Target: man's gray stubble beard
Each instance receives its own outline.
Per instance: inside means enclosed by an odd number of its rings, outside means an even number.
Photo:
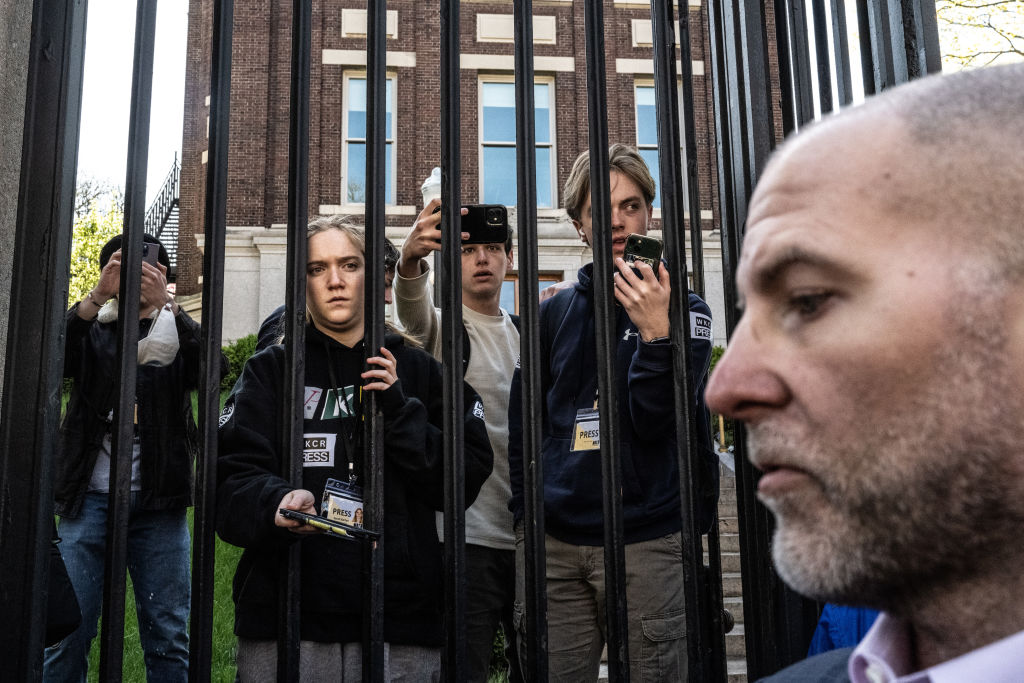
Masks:
[[[945,328],[952,338],[939,364],[948,372],[933,375],[932,387],[921,387],[920,400],[862,424],[860,433],[851,430],[843,439],[802,439],[762,426],[751,429],[752,450],[799,449],[809,456],[798,461],[818,464],[858,459],[850,477],[838,476],[833,468],[816,472],[826,504],[823,513],[812,519],[784,501],[768,501],[777,522],[773,540],[773,558],[781,578],[799,592],[815,599],[871,606],[899,612],[919,595],[978,570],[1024,525],[1024,507],[1020,475],[1008,458],[1019,449],[1020,436],[1016,430],[1024,416],[1021,388],[1008,386],[1008,362],[1004,332],[979,323],[977,315],[959,319]]]

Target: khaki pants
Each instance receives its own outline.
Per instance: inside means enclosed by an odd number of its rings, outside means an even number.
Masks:
[[[625,545],[628,648],[630,680],[635,682],[686,681],[686,633],[681,534],[675,533],[648,541]],[[546,535],[547,618],[550,680],[576,683],[598,680],[601,653],[606,642],[604,563],[604,547],[571,545]],[[517,590],[515,614],[520,660],[526,672],[525,614],[525,572],[524,534],[520,523],[516,528]]]

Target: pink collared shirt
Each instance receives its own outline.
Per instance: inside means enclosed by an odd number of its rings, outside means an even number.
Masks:
[[[848,671],[852,683],[962,683],[974,681],[989,683],[1019,683],[1024,680],[1024,630],[1012,635],[922,671],[911,672],[911,657],[910,636],[906,623],[883,612],[850,657]]]

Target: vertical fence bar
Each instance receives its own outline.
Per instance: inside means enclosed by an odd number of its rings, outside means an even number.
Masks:
[[[202,445],[197,469],[196,504],[194,516],[192,593],[189,659],[189,680],[195,683],[205,683],[210,681],[212,656],[215,547],[215,504],[216,500],[219,406],[221,372],[220,353],[222,332],[230,108],[231,52],[233,25],[233,0],[216,0],[213,6],[212,45],[210,84],[210,124],[204,219],[202,338],[203,350],[201,359],[199,397],[199,428]]]
[[[869,36],[873,70],[873,78],[876,92],[880,92],[892,86],[898,81],[897,66],[894,62],[891,38],[889,4],[888,0],[867,0],[867,32]]]
[[[745,0],[735,3],[717,0],[713,16],[718,56],[713,56],[716,65],[717,102],[720,108],[720,174],[723,212],[722,229],[723,266],[727,275],[731,276],[738,260],[748,201],[758,175],[775,143],[770,104],[770,80],[767,68],[767,46],[766,23],[759,4],[754,0]],[[777,601],[777,590],[768,552],[770,521],[767,510],[755,502],[755,473],[746,459],[744,431],[736,426],[735,452],[745,625],[749,635],[746,639],[748,677],[753,680],[773,671],[779,639],[773,627]],[[731,332],[739,317],[735,307],[735,288],[731,277],[725,279],[727,329]],[[781,33],[788,22],[785,13],[775,15]],[[783,102],[794,94],[783,89]]]
[[[935,0],[901,0],[904,31],[905,51],[909,78],[915,78],[929,74],[941,72],[942,69]]]
[[[670,107],[664,112],[673,116],[672,121],[663,121],[659,116],[659,127],[670,126],[673,132],[672,144],[684,143],[686,196],[676,184],[672,189],[676,196],[687,200],[679,209],[688,208],[690,216],[690,241],[692,257],[691,272],[693,291],[704,297],[704,283],[703,252],[701,234],[701,206],[695,118],[693,101],[694,83],[688,6],[680,9],[678,23],[680,31],[679,48],[683,97],[679,97],[675,66],[675,49],[669,40],[672,30],[672,3],[656,0],[652,6],[652,25],[655,54],[654,68],[656,84],[660,83],[658,75],[661,68],[664,80],[656,91]],[[676,162],[678,147],[671,147],[673,178],[681,177]],[[684,134],[680,140],[678,125],[680,101],[682,106]],[[676,224],[680,237],[684,232],[684,217],[681,210]],[[685,263],[685,251],[680,262]],[[662,15],[655,22],[655,14]],[[662,216],[669,215],[666,209]]]
[[[783,89],[784,96],[793,99],[796,103],[796,127],[799,128],[814,119],[814,106],[806,8],[804,0],[787,0],[787,12],[793,73],[792,85],[793,91],[788,93]],[[776,27],[782,28],[780,18],[776,14]],[[776,36],[783,31],[777,29]]]
[[[119,398],[115,404],[110,465],[108,508],[99,674],[101,681],[121,681],[124,628],[124,595],[126,586],[127,538],[131,490],[131,459],[134,437],[134,419],[142,253],[144,222],[156,15],[156,0],[139,0],[136,10],[132,89],[129,120],[124,222],[121,258],[118,324]]]
[[[441,244],[442,320],[444,424],[445,489],[444,542],[446,614],[445,622],[448,633],[445,655],[445,665],[448,681],[465,681],[465,496],[464,485],[463,358],[461,268],[461,175],[460,154],[461,142],[459,10],[460,0],[442,0],[440,14],[441,36],[440,62],[441,84],[441,102],[442,234],[448,237]]]
[[[825,9],[825,0],[811,0],[817,76],[820,111],[824,114],[832,111],[834,107],[832,93],[832,72],[829,57],[828,25]]]
[[[878,92],[882,87],[876,83],[873,51],[872,46],[871,22],[869,15],[868,0],[853,0],[856,2],[859,43],[863,88],[865,97]]]
[[[682,335],[672,334],[673,356],[675,417],[677,436],[682,538],[688,681],[708,681],[703,625],[708,617],[706,601],[702,600],[700,585],[702,558],[701,538],[696,519],[695,473],[691,467],[692,457],[700,453],[697,435],[693,369],[691,364],[684,206],[680,163],[679,97],[676,74],[676,53],[672,30],[675,15],[672,0],[654,0],[651,7],[657,123],[658,130],[662,225],[671,279],[670,319],[672,331],[682,331]],[[696,147],[692,99],[693,78],[688,26],[687,7],[683,4],[679,15],[681,64],[683,80],[683,113],[686,135],[687,183],[691,232],[695,262],[700,252],[700,214],[699,185],[695,186],[696,176]]]
[[[849,46],[845,5],[845,0],[830,0],[831,17],[833,33],[833,58],[836,74],[838,103],[840,107],[845,107],[852,103],[852,89]]]
[[[532,0],[521,0],[513,4],[515,60],[517,196],[520,312],[522,319],[520,336],[521,376],[523,390],[522,415],[541,415],[544,397],[541,392],[539,321],[539,308],[535,119]],[[526,628],[527,680],[546,681],[548,676],[546,614],[546,564],[542,461],[540,457],[542,440],[541,423],[537,420],[524,420],[522,433],[524,499]]]
[[[72,228],[86,22],[86,4],[37,0],[32,7],[31,37],[27,52],[26,94],[13,258],[0,429],[0,531],[3,544],[0,565],[4,579],[0,588],[0,621],[7,626],[0,631],[0,679],[23,681],[40,679],[46,622],[37,615],[46,614],[50,541],[53,521],[53,466],[61,398],[64,317]]]
[[[367,142],[365,198],[366,277],[365,296],[365,349],[367,357],[379,355],[384,341],[384,268],[382,259],[385,222],[386,182],[385,176],[386,128],[386,0],[369,0],[367,7]],[[364,633],[363,680],[378,682],[384,680],[383,546],[389,540],[383,537],[363,546],[363,617]],[[365,411],[364,438],[368,457],[364,459],[367,498],[366,503],[367,523],[370,529],[384,530],[384,516],[382,433],[383,421],[379,407],[378,392],[371,391],[364,394]]]
[[[618,408],[616,402],[614,355],[615,300],[611,288],[613,266],[611,236],[610,183],[608,157],[607,95],[605,62],[603,2],[594,1],[585,4],[585,18],[591,198],[593,235],[595,304],[595,324],[599,396],[601,397],[600,428],[604,523],[604,549],[608,659],[608,672],[610,681],[629,681],[629,660],[626,615],[624,540],[624,525],[621,496],[621,464],[619,448]]]
[[[306,228],[308,221],[308,198],[311,20],[311,0],[292,0],[292,15],[289,148],[288,173],[288,234],[286,278],[285,357],[285,386],[291,386],[282,395],[281,418],[283,422],[281,452],[285,454],[282,476],[297,488],[302,484],[302,453],[305,340],[305,273],[307,258]],[[279,681],[294,681],[299,679],[300,564],[300,543],[293,543],[283,559],[282,584],[279,588],[279,622],[277,676]]]
[[[776,43],[775,47],[779,66],[778,77],[783,91],[792,92],[793,73],[791,39],[788,22],[778,22],[779,29],[776,33]],[[797,104],[795,100],[788,98],[781,98],[780,105],[784,131],[790,131],[795,129],[797,117]],[[776,17],[786,17],[788,12],[788,0],[773,0],[773,9]],[[724,13],[721,21],[727,21],[727,17]]]

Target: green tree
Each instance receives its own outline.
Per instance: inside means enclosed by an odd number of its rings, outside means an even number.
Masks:
[[[115,189],[107,193],[105,206],[97,196],[91,199],[88,211],[80,216],[76,216],[73,227],[73,239],[71,256],[68,301],[72,303],[81,300],[95,285],[99,279],[99,254],[102,247],[110,238],[121,233],[123,228],[123,214],[119,191]]]
[[[960,69],[1024,59],[1024,0],[937,0],[936,7],[944,64],[945,68]]]

